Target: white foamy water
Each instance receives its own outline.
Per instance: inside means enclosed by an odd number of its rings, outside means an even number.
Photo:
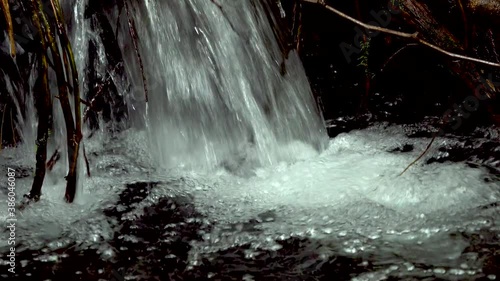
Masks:
[[[133,126],[116,137],[99,131],[91,140],[84,140],[91,167],[92,178],[84,176],[83,156],[79,156],[79,174],[81,187],[73,205],[63,202],[66,175],[63,120],[58,106],[55,112],[55,136],[49,145],[49,154],[60,144],[63,157],[45,180],[42,199],[17,215],[17,231],[18,251],[48,247],[55,250],[77,243],[77,248],[93,247],[99,249],[104,259],[120,252],[107,245],[121,225],[104,214],[103,210],[117,205],[118,198],[127,183],[160,181],[148,197],[132,208],[128,217],[142,214],[142,207],[157,204],[161,198],[187,195],[197,211],[204,215],[211,231],[201,233],[204,241],[191,243],[190,261],[193,266],[206,254],[246,243],[257,249],[278,249],[277,240],[293,236],[307,237],[321,245],[311,250],[325,259],[334,253],[363,257],[372,254],[377,262],[388,265],[389,272],[397,264],[410,270],[413,263],[431,264],[442,274],[441,266],[458,270],[462,264],[461,253],[470,244],[466,239],[449,234],[466,231],[475,232],[485,228],[497,234],[498,214],[494,208],[477,208],[499,200],[499,182],[484,182],[485,170],[468,168],[464,163],[416,165],[402,176],[397,175],[425,149],[428,139],[407,139],[401,127],[375,127],[338,136],[323,147],[327,140],[304,70],[296,53],[290,53],[286,64],[287,74],[280,74],[282,55],[260,1],[220,1],[221,7],[209,0],[180,0],[176,1],[147,1],[130,3],[130,16],[136,23],[149,91],[149,101],[146,107],[138,62],[123,11],[118,40],[123,54],[129,81],[107,62],[105,47],[99,35],[99,27],[93,30],[83,11],[87,1],[68,1],[64,6],[72,23],[70,33],[80,74],[82,94],[86,92],[84,71],[91,62],[100,76],[110,75],[128,108],[129,123]],[[0,156],[2,167],[33,167],[34,129],[35,122],[31,113],[23,125],[24,144],[21,148],[3,150]],[[30,189],[33,171],[20,171],[27,176],[16,181],[17,200]],[[391,153],[387,151],[405,144],[415,144],[413,153]],[[88,62],[90,41],[98,48],[96,61]],[[359,276],[360,280],[378,280],[388,273],[383,271],[370,276]],[[0,202],[7,200],[6,182],[1,182]],[[7,207],[0,210],[0,219],[5,224]],[[110,18],[119,14],[116,7],[108,11]],[[0,249],[4,251],[8,241],[0,240]],[[439,138],[438,143],[453,141]]]
[[[145,110],[143,86],[135,52],[126,52],[125,62],[134,79],[131,93],[136,101],[129,104],[139,109],[129,111],[132,119],[144,118],[148,131],[148,140],[157,163],[168,168],[182,163],[186,166],[207,168],[228,161],[233,161],[233,156],[240,148],[241,143],[252,142],[255,165],[273,164],[281,160],[274,154],[280,145],[297,139],[313,145],[320,151],[326,142],[326,134],[320,117],[316,109],[306,75],[297,53],[291,52],[286,63],[286,76],[279,73],[283,55],[274,36],[272,27],[266,16],[265,9],[261,1],[248,0],[239,2],[227,1],[186,0],[182,1],[145,1],[139,5],[131,6],[131,13],[138,25],[139,43],[144,61],[149,90],[149,101]],[[132,44],[126,37],[121,44],[126,47]],[[122,24],[122,34],[128,34],[127,26]]]
[[[257,170],[255,176],[249,179],[239,178],[222,173],[214,177],[214,182],[196,192],[196,202],[207,215],[218,224],[214,232],[206,237],[209,242],[201,244],[199,249],[214,250],[232,243],[252,242],[262,245],[275,246],[272,240],[291,235],[304,236],[328,241],[348,238],[343,246],[336,245],[341,251],[352,254],[375,248],[372,244],[397,241],[413,249],[420,248],[422,258],[436,255],[438,260],[444,261],[461,253],[467,243],[454,241],[447,236],[450,232],[492,226],[500,217],[492,210],[480,211],[477,207],[498,201],[500,197],[499,182],[484,183],[485,171],[469,168],[463,163],[453,163],[422,165],[418,164],[399,177],[400,172],[424,150],[428,140],[410,140],[403,136],[400,128],[394,127],[387,130],[377,127],[366,130],[340,135],[331,141],[328,149],[324,152],[306,159]],[[252,234],[231,230],[226,226],[246,222],[252,219],[262,220],[257,232]],[[413,153],[391,153],[387,151],[408,143],[414,143],[416,148]],[[442,138],[441,142],[451,141]]]
[[[328,149],[321,153],[302,143],[293,143],[282,147],[283,156],[288,151],[301,151],[295,155],[288,155],[288,161],[242,173],[241,169],[253,169],[254,165],[246,166],[243,162],[235,168],[236,174],[222,168],[206,172],[178,169],[168,170],[155,170],[151,175],[146,172],[154,170],[151,160],[143,148],[144,135],[139,132],[127,133],[128,139],[108,140],[104,137],[88,144],[89,153],[98,152],[99,156],[92,164],[93,177],[85,180],[83,194],[74,205],[63,203],[64,181],[50,175],[44,187],[42,200],[18,215],[18,239],[27,247],[40,247],[49,243],[54,249],[76,241],[88,246],[107,248],[105,242],[113,237],[113,227],[102,212],[104,208],[114,205],[125,183],[139,181],[164,181],[183,178],[185,184],[160,184],[133,212],[141,213],[142,207],[153,204],[164,196],[187,195],[192,197],[195,208],[213,225],[212,231],[204,234],[204,241],[194,244],[190,254],[194,265],[202,254],[244,243],[251,243],[257,247],[276,249],[277,245],[274,241],[293,236],[308,237],[322,242],[318,250],[325,255],[335,251],[351,255],[378,253],[383,261],[393,262],[380,252],[387,251],[414,262],[420,261],[443,266],[457,266],[458,258],[468,244],[466,240],[450,236],[452,232],[478,230],[482,228],[495,229],[500,217],[495,210],[476,208],[500,200],[499,182],[486,183],[483,179],[486,175],[485,170],[468,168],[464,163],[450,163],[425,165],[417,164],[402,176],[397,176],[407,164],[411,162],[426,145],[427,139],[406,139],[400,127],[375,128],[343,134],[331,140]],[[387,151],[405,144],[414,144],[416,148],[413,153],[391,153]],[[17,180],[18,193],[27,191],[31,182],[31,178]],[[2,156],[2,164],[13,160],[10,156],[16,155],[16,151],[6,151]],[[246,230],[246,224],[253,220],[257,222],[251,231]],[[6,218],[5,207],[1,212],[2,221]],[[0,200],[5,202],[6,194],[1,193]],[[0,241],[2,248],[6,246],[5,241]],[[452,140],[440,139],[438,143]]]

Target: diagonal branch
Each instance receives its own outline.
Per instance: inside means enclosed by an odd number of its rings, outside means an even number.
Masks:
[[[135,50],[137,58],[138,59],[141,72],[143,85],[145,94],[145,98],[146,104],[148,101],[148,93],[147,82],[144,70],[144,67],[139,48],[138,41],[138,36],[136,30],[135,24],[132,17],[131,17],[127,1],[124,1],[124,4],[128,21],[129,31]]]
[[[397,51],[388,58],[381,68],[381,72],[383,72],[388,64],[400,53],[405,50],[410,46],[418,46],[418,44],[414,43],[410,43],[406,45],[397,50]]]
[[[10,53],[13,58],[16,56],[16,47],[14,39],[14,34],[13,23],[12,18],[10,13],[9,4],[8,0],[0,0],[0,4],[4,15],[5,21],[7,25],[7,32],[10,44]]]
[[[424,151],[412,162],[399,174],[399,176],[403,175],[406,171],[416,163],[423,157],[425,156],[431,147],[435,140],[439,132],[435,134],[434,134],[431,140],[428,144]]]
[[[433,49],[446,55],[455,58],[470,61],[487,65],[500,68],[500,63],[496,63],[476,58],[466,56],[447,51],[441,48],[418,37],[418,32],[413,33],[409,33],[397,31],[377,26],[367,24],[360,21],[324,3],[324,0],[301,0],[304,2],[321,5],[339,16],[348,20],[352,22],[369,30],[373,30],[385,33],[394,35],[405,38],[413,39],[421,44]]]
[[[7,108],[7,104],[5,104],[3,109],[1,122],[0,127],[0,153],[2,149],[3,139],[2,135],[4,123],[5,121],[5,113]]]

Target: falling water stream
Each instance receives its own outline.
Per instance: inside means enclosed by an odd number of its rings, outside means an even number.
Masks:
[[[208,0],[144,1],[139,5],[130,5],[130,13],[136,24],[150,98],[146,104],[137,58],[125,23],[118,26],[128,80],[122,77],[107,63],[103,45],[83,13],[86,1],[67,1],[65,11],[72,23],[70,32],[82,81],[86,81],[85,73],[90,40],[97,46],[98,58],[94,63],[103,76],[108,72],[126,101],[129,127],[118,133],[110,133],[105,126],[90,139],[84,139],[93,177],[86,177],[80,164],[80,190],[74,204],[63,203],[64,165],[48,174],[43,189],[43,198],[18,215],[18,252],[45,249],[37,261],[54,262],[64,258],[61,249],[93,250],[102,260],[119,261],[132,254],[148,260],[148,253],[156,257],[148,263],[171,264],[183,255],[176,253],[163,254],[169,244],[179,240],[187,243],[185,272],[201,270],[211,261],[220,259],[228,266],[223,270],[238,272],[240,279],[261,280],[259,272],[267,272],[269,280],[301,280],[301,274],[347,258],[355,262],[338,271],[358,271],[334,280],[381,280],[390,276],[400,278],[437,278],[456,280],[499,277],[483,270],[485,246],[500,238],[498,207],[485,208],[500,199],[499,180],[484,180],[490,176],[485,169],[468,167],[465,163],[417,165],[402,176],[397,174],[425,148],[426,139],[407,139],[404,127],[380,125],[338,136],[328,140],[302,65],[296,53],[291,52],[286,62],[286,75],[280,73],[282,55],[260,1],[250,0],[239,1],[219,0],[220,5]],[[22,175],[17,181],[17,194],[27,193],[31,183],[33,125],[27,120],[24,146],[3,151],[0,157],[2,167],[15,166]],[[158,273],[148,272],[146,262],[137,262],[123,275],[136,280],[149,280]],[[307,246],[296,252],[283,254],[284,242],[293,239],[307,239]],[[288,274],[271,279],[280,261],[297,260]],[[252,263],[266,255],[267,251],[275,251],[278,261],[258,265]],[[159,229],[159,236],[148,242],[140,227]],[[388,152],[406,144],[415,145],[415,151],[408,153]],[[224,273],[210,271],[202,277],[218,280]],[[34,262],[20,254],[19,268]],[[221,254],[240,247],[244,256]],[[184,232],[191,225],[198,226],[192,238]],[[439,138],[436,143],[452,143],[458,140]],[[147,217],[160,218],[160,222],[148,223]],[[7,249],[6,239],[1,239],[0,249]],[[159,208],[168,197],[169,208]],[[1,218],[7,218],[6,208],[1,208]],[[471,242],[476,234],[483,243]],[[178,221],[175,209],[184,215]],[[2,192],[0,198],[3,203],[7,195]],[[87,90],[82,82],[82,93]]]
[[[324,146],[325,133],[315,107],[305,74],[297,55],[293,54],[288,61],[287,76],[282,76],[279,71],[282,56],[259,1],[224,1],[221,8],[210,1],[145,1],[142,13],[137,12],[135,18],[149,19],[149,24],[138,26],[141,37],[141,49],[144,54],[151,91],[151,98],[148,104],[146,119],[151,147],[159,163],[166,167],[183,165],[210,168],[221,163],[239,161],[234,157],[250,147],[253,155],[241,155],[241,157],[251,157],[257,165],[275,164],[285,156],[277,153],[278,147],[294,141],[302,141],[320,149]]]

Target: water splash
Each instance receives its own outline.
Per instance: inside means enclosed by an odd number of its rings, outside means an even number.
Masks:
[[[144,62],[150,97],[149,104],[145,105],[141,76],[135,51],[130,37],[127,14],[116,7],[107,16],[120,18],[121,24],[112,28],[119,29],[118,38],[125,64],[126,77],[113,71],[106,58],[105,47],[99,35],[100,30],[91,24],[94,18],[85,16],[86,1],[69,1],[64,3],[64,9],[69,25],[69,33],[79,74],[80,90],[85,97],[89,91],[86,71],[92,63],[98,77],[110,77],[127,103],[131,124],[145,126],[149,131],[148,140],[151,152],[162,167],[212,168],[216,166],[237,167],[242,161],[253,167],[275,164],[288,158],[279,153],[280,147],[298,141],[309,143],[319,151],[326,146],[326,135],[321,117],[316,108],[304,70],[297,54],[292,52],[285,63],[286,75],[280,73],[283,56],[274,36],[271,24],[260,1],[249,0],[236,3],[229,1],[219,1],[191,0],[187,1],[145,1],[139,4],[130,5],[130,15],[137,28],[139,48]],[[49,144],[49,155],[57,148],[61,154],[61,159],[66,159],[64,119],[58,101],[54,100],[54,130],[52,140]],[[27,120],[23,120],[23,136],[27,147],[33,146],[36,128],[35,116],[28,114]],[[95,62],[88,62],[90,44],[95,46],[97,54]],[[57,85],[52,83],[51,87],[56,89]]]
[[[320,153],[307,144],[297,142],[282,148],[285,156],[287,151],[301,151],[300,155],[293,155],[294,161],[257,169],[252,177],[241,177],[222,168],[211,172],[155,169],[155,163],[147,155],[145,146],[148,133],[143,130],[128,130],[117,139],[101,133],[88,143],[88,153],[100,155],[91,158],[93,177],[86,182],[86,189],[80,200],[70,205],[63,202],[62,195],[63,185],[49,177],[42,200],[23,212],[19,219],[19,241],[30,248],[48,247],[51,252],[77,243],[79,249],[93,248],[109,258],[123,250],[110,247],[117,232],[128,239],[140,241],[136,233],[122,233],[121,221],[110,219],[105,210],[114,207],[125,212],[124,217],[131,221],[162,215],[163,209],[154,209],[164,199],[183,197],[203,216],[203,222],[210,226],[197,232],[203,240],[190,241],[189,263],[194,267],[218,251],[249,244],[247,260],[253,260],[265,249],[275,251],[281,247],[278,242],[291,237],[307,238],[314,242],[310,249],[304,249],[304,257],[315,257],[312,262],[340,254],[370,260],[382,267],[380,271],[370,273],[378,276],[424,274],[435,274],[451,280],[466,266],[471,277],[480,274],[481,260],[474,258],[483,248],[470,248],[472,241],[466,235],[489,231],[493,240],[497,234],[499,218],[497,208],[481,208],[499,200],[499,183],[483,181],[488,172],[482,169],[473,169],[462,163],[418,165],[401,177],[397,177],[403,166],[415,158],[429,140],[404,137],[402,128],[377,126],[369,129],[343,134],[331,140],[327,149]],[[179,222],[160,226],[160,233],[181,226],[197,218],[184,216]],[[158,182],[149,192],[141,192],[137,184],[126,187],[126,183],[137,182]],[[405,144],[415,145],[415,151],[408,153],[388,152]],[[16,181],[18,191],[26,191],[29,187],[29,177]],[[9,148],[1,162],[12,161],[17,152]],[[123,193],[131,194],[127,200],[117,204]],[[361,280],[381,280],[374,277],[360,276]],[[231,261],[236,268],[243,262],[237,259]],[[439,139],[438,142],[454,142],[450,139]],[[307,267],[311,259],[307,259],[302,266]],[[5,219],[7,214],[4,210],[0,216]],[[0,250],[8,245],[0,243]],[[23,164],[17,158],[15,164]],[[429,265],[431,273],[425,271]]]

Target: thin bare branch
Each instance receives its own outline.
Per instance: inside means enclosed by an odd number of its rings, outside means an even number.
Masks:
[[[88,177],[92,177],[91,176],[90,170],[89,163],[86,153],[85,147],[83,141],[82,144],[83,154],[86,166],[87,174]]]
[[[14,123],[13,114],[13,110],[11,106],[9,113],[10,113],[10,117],[12,134],[12,138],[13,142],[12,142],[14,146],[17,144],[16,135],[16,129]]]
[[[5,104],[3,110],[2,116],[2,120],[0,126],[0,151],[2,150],[3,140],[2,134],[3,132],[3,127],[5,120],[5,113],[7,108],[7,104]]]
[[[59,148],[57,148],[52,155],[49,160],[46,164],[46,168],[50,171],[52,170],[56,163],[60,158]]]
[[[145,75],[143,63],[139,49],[138,40],[138,38],[134,22],[132,18],[131,17],[128,5],[126,0],[124,2],[124,4],[127,16],[129,29],[129,32],[133,42],[137,58],[138,58],[139,63],[142,77],[143,85],[145,93],[145,101],[148,102],[148,93],[146,76]]]
[[[411,46],[415,46],[419,45],[415,43],[411,43],[404,46],[399,49],[392,55],[387,60],[381,68],[381,72],[383,72],[388,64],[392,61],[394,57],[395,57],[404,50],[408,47]]]
[[[416,163],[425,155],[426,155],[430,148],[434,142],[437,136],[437,134],[435,134],[432,138],[431,140],[424,151],[412,162],[399,174],[399,176],[403,175],[406,171]]]
[[[318,4],[322,6],[343,18],[344,18],[352,22],[369,30],[373,30],[385,33],[394,35],[405,38],[409,38],[446,55],[455,58],[465,60],[500,68],[500,63],[495,63],[493,62],[475,58],[462,55],[447,51],[439,47],[420,38],[418,32],[413,33],[409,33],[397,31],[377,26],[367,24],[356,19],[326,4],[321,0],[303,0],[301,1],[314,4]]]

